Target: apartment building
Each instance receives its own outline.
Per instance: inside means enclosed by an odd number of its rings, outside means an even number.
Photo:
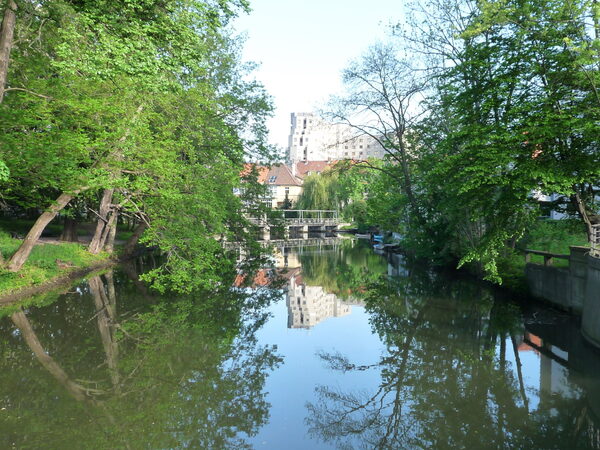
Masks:
[[[334,124],[326,122],[312,113],[295,112],[291,114],[291,123],[290,134],[288,138],[287,158],[289,164],[293,165],[300,161],[329,161],[347,159],[383,158],[386,152],[373,137],[358,134],[356,129],[344,124]]]

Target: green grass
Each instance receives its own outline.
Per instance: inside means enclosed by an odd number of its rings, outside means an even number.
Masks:
[[[520,243],[519,247],[537,250],[541,250],[559,254],[568,254],[570,246],[588,246],[587,237],[583,225],[580,221],[570,220],[541,220],[530,230],[524,241]]]
[[[587,237],[581,221],[568,220],[540,220],[530,229],[525,237],[518,243],[516,251],[510,253],[500,261],[499,266],[500,274],[506,287],[522,292],[526,289],[524,276],[525,258],[523,251],[527,249],[544,251],[556,254],[562,254],[569,255],[569,246],[588,246]],[[553,266],[558,267],[568,267],[568,260],[560,259],[554,259]],[[544,257],[536,255],[531,255],[531,263],[543,264]]]
[[[89,254],[81,244],[71,243],[63,243],[59,244],[44,244],[35,246],[27,262],[18,273],[13,273],[3,269],[0,270],[0,294],[7,294],[21,288],[38,285],[58,276],[63,275],[75,269],[89,266],[94,263],[105,259],[109,256],[104,253],[97,255]],[[20,245],[20,240],[11,238],[9,233],[5,231],[0,231],[0,250],[5,259],[10,257]],[[64,267],[59,267],[58,260]]]

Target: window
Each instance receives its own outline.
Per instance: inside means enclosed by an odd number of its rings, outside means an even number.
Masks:
[[[274,183],[276,181],[277,177],[278,176],[271,176],[268,181],[268,183]]]
[[[348,149],[348,146],[346,144],[345,149]]]
[[[303,144],[303,139],[301,136],[299,143],[300,146],[304,145]]]
[[[286,195],[289,194],[290,189],[289,187],[285,187],[285,193]]]
[[[364,147],[361,145],[358,147],[361,149]]]

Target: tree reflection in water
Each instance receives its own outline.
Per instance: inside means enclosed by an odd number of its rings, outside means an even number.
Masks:
[[[0,371],[0,402],[2,417],[0,428],[0,447],[57,448],[171,448],[178,447],[211,448],[248,447],[245,437],[253,436],[269,417],[269,405],[263,391],[267,375],[282,362],[272,346],[259,346],[254,335],[266,319],[262,308],[281,292],[262,290],[252,292],[251,298],[242,291],[228,293],[208,299],[189,296],[178,298],[154,298],[154,306],[148,310],[148,292],[141,292],[120,274],[108,273],[92,277],[74,293],[44,308],[12,310],[0,324],[2,360]]]
[[[518,347],[524,335],[523,319],[519,308],[506,300],[496,299],[492,290],[472,282],[451,281],[428,271],[414,271],[406,277],[380,281],[371,285],[366,300],[372,327],[386,345],[387,351],[374,365],[358,366],[339,353],[319,353],[322,362],[333,371],[340,373],[370,370],[380,373],[380,385],[371,392],[357,391],[345,392],[332,386],[320,386],[316,389],[318,400],[307,404],[308,413],[306,422],[313,438],[345,448],[586,448],[593,446],[595,425],[585,427],[591,420],[577,386],[569,386],[570,395],[555,395],[540,402],[535,411],[531,411],[528,396],[542,395],[537,392],[525,392]]]

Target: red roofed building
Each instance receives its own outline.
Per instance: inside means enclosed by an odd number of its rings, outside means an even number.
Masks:
[[[269,197],[265,200],[270,203],[272,208],[282,208],[286,203],[286,198],[290,203],[290,207],[294,207],[303,190],[303,182],[306,177],[312,174],[319,174],[333,167],[339,161],[301,161],[295,163],[291,168],[285,165],[275,165],[271,167],[256,166],[258,182],[269,186]],[[240,175],[243,176],[250,174],[254,166],[252,163],[246,163]]]
[[[290,168],[284,165],[277,165],[270,168],[263,183],[268,185],[270,191],[272,206],[274,208],[280,208],[284,206],[287,200],[289,201],[291,206],[295,205],[302,192],[302,180],[292,174]]]
[[[268,196],[264,201],[270,204],[272,208],[280,208],[286,205],[286,198],[292,208],[302,192],[302,179],[294,175],[289,167],[282,165],[275,165],[271,167],[259,166],[256,167],[257,173],[257,181],[268,186]],[[240,175],[243,176],[250,174],[254,166],[248,163],[244,167]]]
[[[319,174],[329,169],[335,165],[338,161],[297,161],[292,168],[294,170],[295,168],[295,175],[299,178],[303,180],[306,176],[313,174]]]

